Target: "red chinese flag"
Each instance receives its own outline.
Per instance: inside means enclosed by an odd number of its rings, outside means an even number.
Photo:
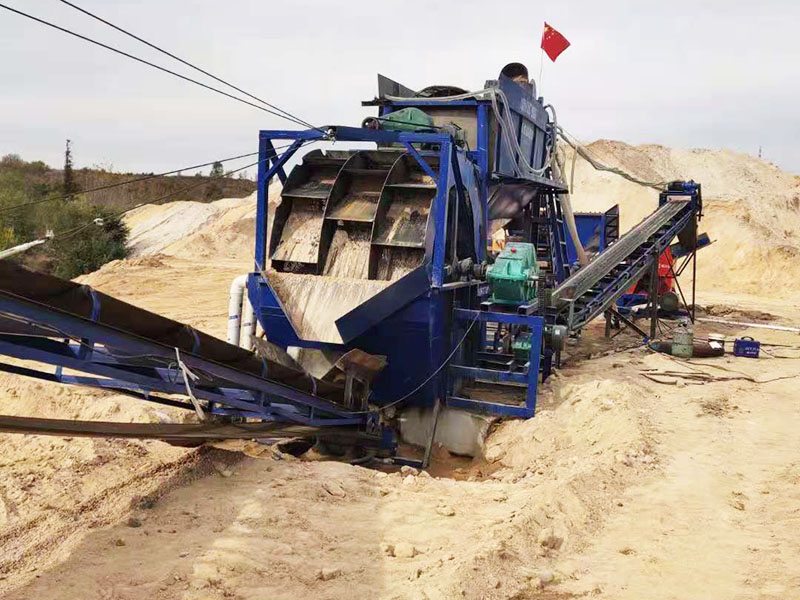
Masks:
[[[570,46],[570,42],[560,33],[550,26],[545,22],[541,43],[541,47],[551,60],[554,62],[560,54]]]

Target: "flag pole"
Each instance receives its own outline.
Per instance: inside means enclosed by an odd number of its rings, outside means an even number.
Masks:
[[[540,51],[540,67],[539,76],[537,82],[537,95],[542,98],[541,88],[542,90],[542,85],[543,63],[544,50],[543,47]]]

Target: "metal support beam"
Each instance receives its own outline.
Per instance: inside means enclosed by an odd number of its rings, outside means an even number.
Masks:
[[[682,290],[678,277],[675,272],[672,261],[670,261],[669,264],[670,272],[675,282],[679,292],[680,296],[682,302],[684,307],[689,315],[692,323],[695,323],[694,310],[689,308],[688,304]]]
[[[648,339],[648,334],[631,320],[626,317],[619,312],[615,309],[610,309],[607,311],[620,320],[624,324],[638,333],[645,339]]]
[[[422,468],[426,468],[429,466],[439,418],[441,406],[441,398],[437,396],[434,405],[433,410],[432,427],[430,436],[426,446],[425,452],[422,464]]]
[[[657,254],[653,259],[651,271],[649,297],[650,303],[650,339],[655,339],[657,333],[658,315],[658,302],[659,298],[658,293],[658,263],[659,257]]]
[[[696,318],[696,290],[697,268],[697,229],[695,226],[694,235],[694,241],[692,255],[693,270],[692,277],[692,309],[691,313],[693,323]]]

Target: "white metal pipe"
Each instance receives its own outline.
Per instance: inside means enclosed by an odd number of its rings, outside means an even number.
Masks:
[[[229,343],[238,346],[240,342],[240,337],[243,299],[247,281],[247,274],[235,278],[231,284],[229,301],[228,316],[227,341]]]

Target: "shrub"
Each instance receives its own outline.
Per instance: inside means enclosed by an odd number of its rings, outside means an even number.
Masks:
[[[110,211],[93,206],[82,199],[70,203],[62,204],[48,221],[48,228],[58,233],[65,232],[63,236],[57,236],[47,244],[47,250],[52,266],[52,273],[60,277],[69,279],[95,271],[109,261],[125,258],[127,254],[126,243],[129,231],[119,216],[115,216]]]

